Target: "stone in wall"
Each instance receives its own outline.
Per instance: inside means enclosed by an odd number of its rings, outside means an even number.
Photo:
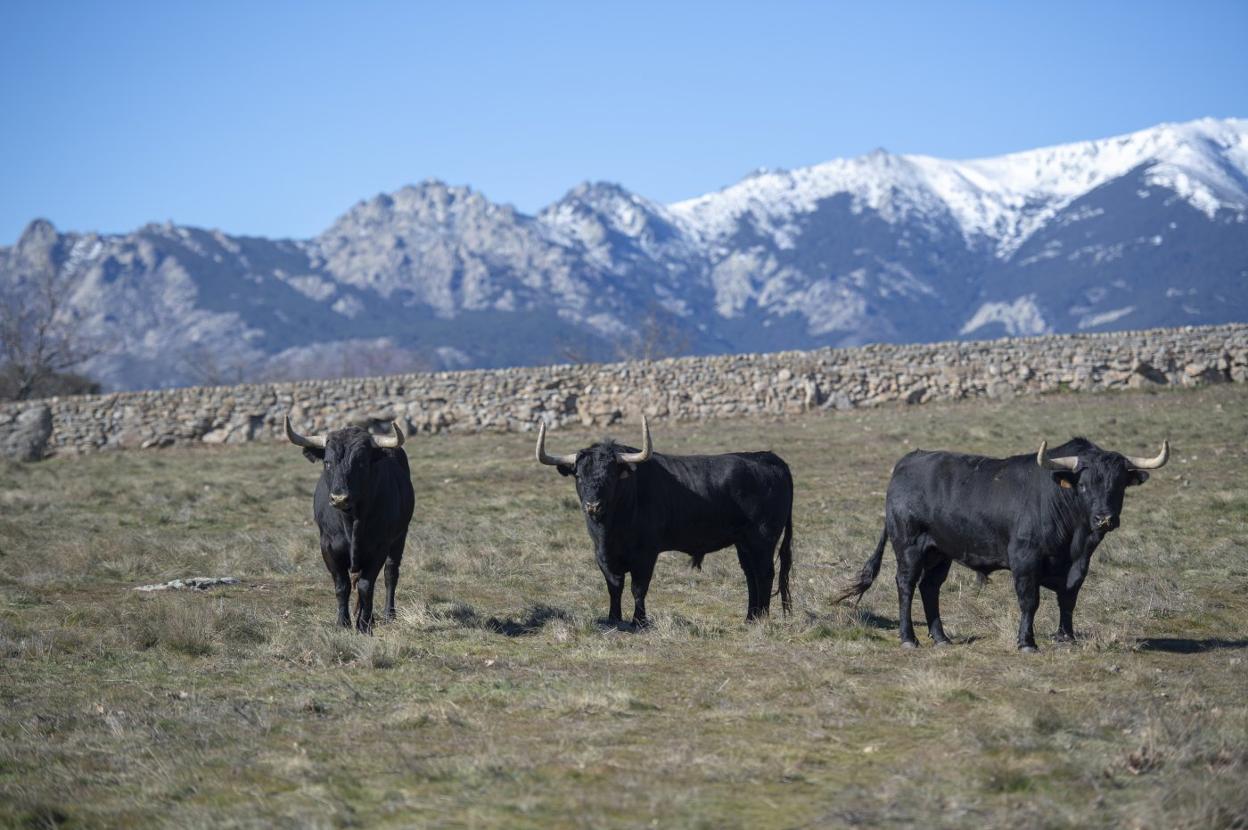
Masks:
[[[53,431],[53,423],[50,409],[45,405],[37,405],[21,410],[16,410],[0,415],[0,456],[15,461],[28,462],[41,460],[45,455],[48,443]]]
[[[383,432],[392,418],[411,433],[529,431],[540,418],[553,428],[571,424],[603,429],[647,415],[676,421],[758,416],[783,417],[822,408],[831,410],[1069,391],[1083,392],[1248,381],[1248,324],[1099,334],[901,345],[879,344],[859,348],[682,358],[608,365],[566,365],[222,387],[166,389],[0,405],[0,445],[4,444],[22,413],[38,405],[50,413],[52,429],[45,452],[62,454],[193,444],[233,444],[282,438],[282,416],[288,412],[301,432],[321,432],[355,422]]]

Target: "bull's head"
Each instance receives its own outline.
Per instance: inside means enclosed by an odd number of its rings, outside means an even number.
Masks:
[[[618,446],[612,441],[601,442],[571,454],[556,456],[547,454],[545,448],[546,425],[544,421],[540,424],[536,450],[537,460],[542,464],[555,466],[562,475],[575,477],[578,496],[582,508],[589,519],[599,521],[605,519],[614,503],[619,482],[630,477],[637,465],[650,460],[652,453],[652,444],[647,418],[642,417],[642,450],[636,450]]]
[[[406,439],[397,422],[393,424],[393,436],[375,437],[361,427],[350,427],[321,435],[302,436],[293,430],[290,420],[286,415],[285,430],[289,442],[303,448],[304,455],[312,462],[322,462],[332,506],[347,513],[368,496],[371,465],[384,456],[386,450],[401,447]]]
[[[1042,441],[1037,456],[1037,465],[1051,472],[1056,484],[1071,490],[1084,507],[1093,533],[1106,533],[1118,527],[1126,487],[1143,484],[1150,475],[1147,471],[1165,466],[1169,455],[1169,442],[1164,440],[1160,453],[1153,458],[1137,458],[1102,449],[1083,439],[1075,439],[1057,450],[1060,455],[1052,456],[1048,455],[1047,442]]]

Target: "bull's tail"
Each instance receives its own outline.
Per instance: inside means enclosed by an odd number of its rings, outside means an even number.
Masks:
[[[779,591],[782,603],[783,614],[787,615],[791,613],[792,608],[790,592],[790,573],[792,565],[792,509],[791,506],[779,551]]]
[[[870,588],[879,573],[888,536],[886,525],[882,530],[875,550],[872,556],[863,566],[855,583],[847,590],[834,600],[834,604],[840,603],[850,598],[858,599]]]

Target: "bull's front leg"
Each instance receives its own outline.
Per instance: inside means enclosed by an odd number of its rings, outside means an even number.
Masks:
[[[338,611],[337,616],[337,625],[350,629],[351,625],[349,610],[349,603],[351,591],[351,581],[346,572],[337,572],[333,574]]]
[[[360,574],[356,585],[357,589],[356,630],[361,633],[371,633],[373,625],[373,604],[376,579],[380,571],[380,563],[375,567],[369,567]]]
[[[343,627],[350,627],[349,603],[352,586],[345,558],[340,555],[341,550],[336,551],[331,542],[323,534],[321,542],[321,549],[323,560],[334,582],[337,605],[337,624]]]
[[[622,607],[621,603],[625,574],[623,570],[618,571],[610,565],[603,553],[599,552],[597,560],[607,585],[610,604],[608,618],[609,622],[617,625],[622,623]]]
[[[913,545],[898,552],[897,559],[897,570],[895,579],[897,588],[899,605],[899,633],[902,646],[906,648],[918,648],[918,643],[913,629],[912,614],[913,595],[919,576],[919,563],[922,557],[922,550]]]
[[[1083,554],[1075,557],[1072,561],[1064,580],[1055,590],[1059,607],[1059,626],[1053,637],[1057,642],[1074,642],[1076,638],[1073,627],[1073,614],[1079,592],[1087,574],[1090,557],[1096,545],[1085,541],[1083,545]],[[1076,538],[1075,545],[1079,544],[1080,540]]]
[[[1021,567],[1013,572],[1014,585],[1020,609],[1020,618],[1017,641],[1017,646],[1020,651],[1030,653],[1038,651],[1034,637],[1034,619],[1039,603],[1039,581],[1033,568]]]
[[[634,606],[633,625],[637,628],[642,628],[649,624],[645,606],[645,599],[657,559],[657,554],[652,556],[643,554],[636,557],[637,563],[631,571],[631,589],[634,599]]]
[[[609,550],[605,539],[595,538],[595,558],[606,582],[609,596],[609,607],[608,622],[612,625],[618,626],[623,624],[621,603],[625,577],[627,572],[626,563],[620,560],[619,556],[613,556]]]
[[[1061,642],[1074,642],[1076,638],[1073,627],[1073,613],[1077,600],[1079,586],[1072,589],[1063,588],[1056,591],[1059,608],[1059,626],[1057,631],[1054,635],[1054,640]]]

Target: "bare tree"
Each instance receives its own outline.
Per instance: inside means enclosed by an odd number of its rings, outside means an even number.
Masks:
[[[593,344],[588,336],[583,335],[579,336],[559,335],[554,340],[552,347],[556,359],[568,364],[584,364],[594,362],[594,351]]]
[[[4,360],[3,372],[9,398],[24,400],[44,394],[47,389],[66,385],[60,381],[72,377],[89,386],[91,382],[74,375],[71,371],[99,352],[100,344],[82,333],[78,317],[68,303],[68,282],[50,264],[24,279],[19,277],[6,286],[0,298],[0,356]]]
[[[680,325],[676,317],[653,303],[648,308],[631,335],[617,343],[616,350],[618,358],[625,361],[645,360],[649,361],[682,355],[688,353],[691,343],[688,334]]]
[[[255,371],[252,363],[236,355],[228,355],[224,356],[202,344],[196,344],[184,350],[178,361],[178,368],[198,386],[220,386],[237,385],[254,379]]]

